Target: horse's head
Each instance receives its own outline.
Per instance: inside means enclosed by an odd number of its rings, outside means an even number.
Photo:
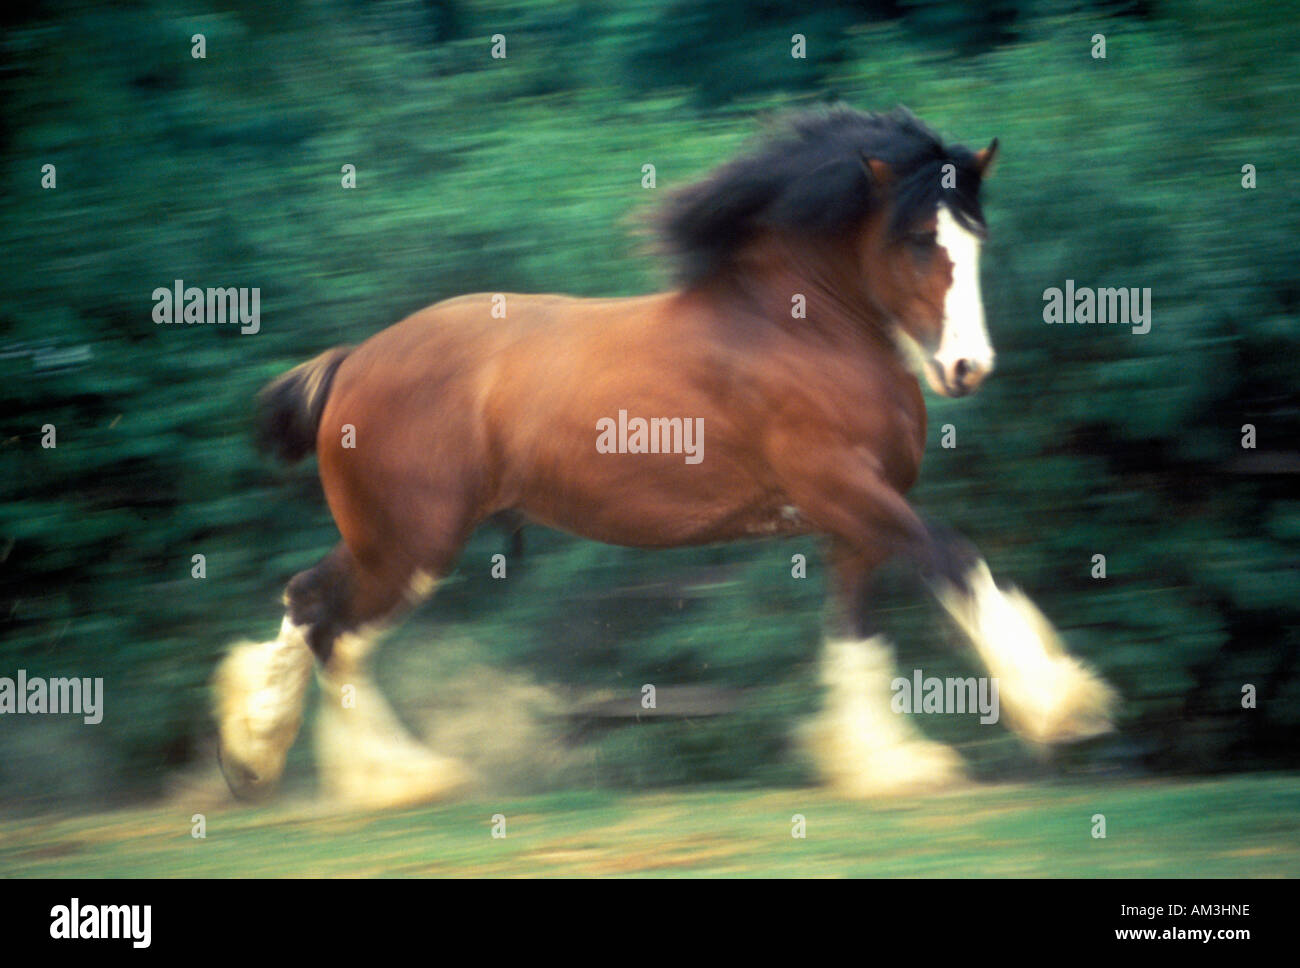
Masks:
[[[872,298],[889,318],[901,351],[938,394],[956,398],[973,392],[993,369],[995,354],[986,328],[979,278],[980,247],[986,232],[978,201],[978,190],[997,153],[997,139],[977,153],[959,147],[943,148],[935,142],[928,157],[907,167],[864,155],[863,162],[874,191],[886,200],[864,221],[859,244],[862,269]]]
[[[793,285],[803,294],[823,288],[821,301],[809,296],[809,324],[833,315],[839,324],[864,321],[887,330],[937,393],[953,397],[971,393],[991,370],[995,359],[984,322],[978,271],[979,244],[986,233],[978,193],[996,153],[996,141],[980,152],[945,144],[906,109],[874,115],[839,107],[796,115],[753,151],[676,194],[663,222],[667,240],[678,255],[685,285],[702,285],[723,279],[751,294],[765,289],[776,314],[788,311]]]

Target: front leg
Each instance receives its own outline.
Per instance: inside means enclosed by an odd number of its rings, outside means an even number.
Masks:
[[[820,663],[820,677],[825,690],[823,710],[806,729],[806,744],[819,772],[831,788],[844,795],[859,798],[930,792],[950,787],[965,779],[961,759],[951,747],[924,738],[909,714],[896,711],[892,703],[897,676],[892,646],[877,628],[869,596],[875,570],[888,553],[880,550],[856,550],[840,540],[833,543],[831,553],[835,591],[831,636],[825,644]]]
[[[865,580],[881,557],[900,552],[918,567],[938,599],[970,639],[992,676],[999,680],[999,694],[1010,726],[1031,742],[1045,744],[1078,740],[1109,731],[1116,695],[1088,666],[1071,656],[1050,623],[1025,595],[1016,590],[997,587],[986,562],[968,542],[928,527],[900,494],[881,475],[878,463],[863,447],[836,446],[836,442],[789,438],[773,451],[773,464],[782,472],[782,485],[792,500],[819,529],[831,535],[840,547],[836,560],[837,581],[843,601],[840,622],[864,628],[859,595]]]

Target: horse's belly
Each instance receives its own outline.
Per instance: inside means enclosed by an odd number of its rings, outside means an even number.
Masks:
[[[691,496],[660,492],[647,501],[644,495],[608,494],[599,499],[558,503],[530,502],[520,509],[529,517],[539,523],[583,537],[611,544],[638,547],[664,548],[732,541],[750,538],[789,536],[810,533],[814,528],[799,509],[787,503],[773,504],[767,501],[731,502],[701,501]]]

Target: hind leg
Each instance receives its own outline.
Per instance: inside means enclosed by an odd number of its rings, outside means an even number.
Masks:
[[[365,568],[353,561],[346,590],[349,594],[346,614],[328,617],[316,649],[321,660],[318,672],[322,703],[316,723],[315,746],[322,787],[328,798],[355,807],[386,807],[441,799],[463,787],[471,779],[467,770],[454,759],[437,754],[418,741],[400,722],[369,672],[370,660],[377,643],[383,621],[432,594],[438,572],[422,568],[397,568],[387,573]]]
[[[261,643],[244,642],[234,645],[216,669],[213,681],[219,735],[218,758],[229,787],[238,799],[259,799],[274,790],[283,771],[287,752],[293,743],[301,723],[303,703],[314,660],[304,630],[285,616],[277,639]]]
[[[223,772],[236,796],[254,796],[273,788],[283,770],[285,757],[298,731],[309,672],[316,661],[323,698],[317,721],[316,746],[322,786],[329,797],[353,806],[385,806],[437,799],[465,783],[467,774],[458,764],[425,748],[401,725],[369,673],[369,659],[383,624],[433,591],[435,571],[412,566],[405,556],[391,555],[365,565],[343,544],[316,566],[294,577],[285,593],[287,612],[278,638],[271,643],[237,645],[219,667],[215,681]]]

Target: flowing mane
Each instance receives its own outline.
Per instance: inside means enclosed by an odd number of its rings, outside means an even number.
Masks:
[[[701,282],[723,269],[758,232],[772,229],[830,238],[853,229],[882,203],[883,198],[865,166],[866,159],[884,161],[895,174],[890,193],[897,203],[889,228],[898,237],[931,212],[942,198],[963,225],[983,235],[984,221],[978,197],[981,178],[974,153],[962,146],[945,146],[937,135],[904,108],[874,115],[839,106],[796,114],[785,119],[751,151],[673,195],[660,219],[660,233],[677,260],[678,280],[685,285]],[[942,187],[942,166],[951,162],[955,169],[955,188]]]

